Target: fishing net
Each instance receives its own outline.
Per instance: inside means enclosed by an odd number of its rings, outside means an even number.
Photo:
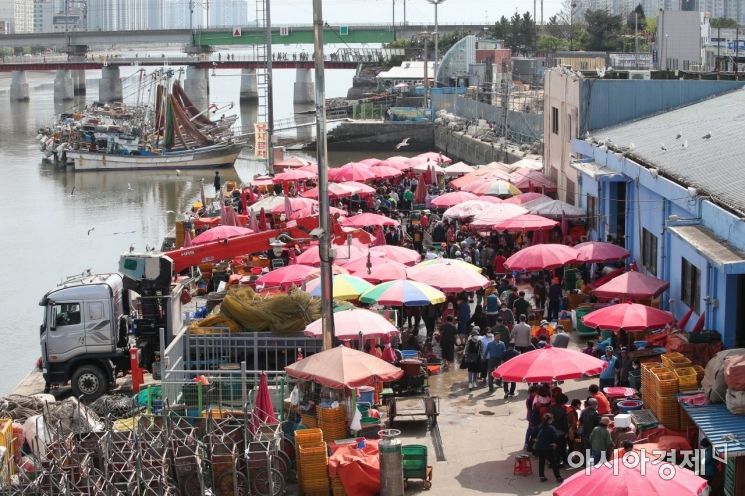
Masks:
[[[11,394],[0,398],[0,418],[11,418],[15,421],[21,423],[25,422],[29,417],[40,414],[45,403],[43,399],[35,397],[22,395]]]
[[[104,395],[89,405],[89,408],[100,417],[114,420],[131,417],[144,408],[137,403],[136,399],[123,395]]]
[[[232,332],[243,330],[252,331],[268,331],[280,333],[286,333],[302,331],[307,325],[320,317],[320,299],[312,297],[307,293],[297,288],[293,289],[287,294],[276,294],[264,297],[247,287],[234,287],[229,290],[225,296],[219,309],[219,313],[214,313],[201,321],[192,325],[192,330],[197,333],[210,327],[227,327]]]
[[[75,398],[68,398],[61,402],[51,403],[46,404],[43,409],[43,414],[45,422],[55,430],[64,434],[71,433],[81,433],[101,430],[102,426],[98,415],[93,411],[81,403]]]

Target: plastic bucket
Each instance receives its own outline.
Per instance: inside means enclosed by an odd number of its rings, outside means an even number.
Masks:
[[[643,407],[643,401],[639,400],[625,400],[617,403],[618,408],[620,413],[624,414],[635,410],[641,410]]]
[[[372,405],[374,402],[374,396],[375,388],[368,386],[364,386],[357,389],[359,393],[358,402],[365,403]]]

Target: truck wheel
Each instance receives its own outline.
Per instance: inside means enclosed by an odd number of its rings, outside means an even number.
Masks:
[[[93,365],[83,365],[75,370],[71,378],[71,383],[73,394],[79,398],[83,396],[89,401],[94,401],[106,393],[108,389],[108,380],[100,367]]]

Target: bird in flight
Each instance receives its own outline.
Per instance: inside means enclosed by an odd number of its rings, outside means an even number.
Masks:
[[[410,138],[408,137],[406,138],[405,138],[398,144],[395,147],[396,150],[399,150],[400,148],[409,146],[409,142]]]
[[[132,188],[130,183],[128,183],[127,186],[128,191],[132,191],[134,189]]]
[[[76,187],[77,186],[73,186],[72,190],[71,191],[70,196],[74,196],[75,191]]]
[[[676,135],[675,139],[678,140],[682,137],[682,132],[678,132]]]
[[[712,135],[712,133],[711,132],[707,132],[702,138],[705,140],[711,139]]]
[[[683,149],[687,149],[688,147],[688,140],[686,140],[681,144],[681,148]]]
[[[664,143],[661,143],[660,147],[662,151],[667,151],[668,149],[665,145]]]
[[[91,227],[87,232],[87,235],[90,236],[91,232],[93,232],[95,229],[95,227]]]
[[[180,176],[181,172],[179,169],[176,169],[175,171],[177,176]]]

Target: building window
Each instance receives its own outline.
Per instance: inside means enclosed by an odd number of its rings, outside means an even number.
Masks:
[[[598,225],[597,220],[597,197],[593,196],[588,193],[587,196],[587,213],[588,217],[587,221],[588,229],[592,230],[596,230]]]
[[[566,179],[566,202],[571,205],[575,205],[575,184],[572,180]]]
[[[658,239],[659,238],[643,227],[642,232],[641,252],[642,250],[642,265],[647,271],[653,275],[657,276],[657,247]]]
[[[694,310],[697,314],[700,313],[700,270],[686,259],[682,257],[681,274],[681,301]]]
[[[551,127],[552,133],[558,135],[559,133],[559,113],[558,108],[552,106],[551,111]]]

